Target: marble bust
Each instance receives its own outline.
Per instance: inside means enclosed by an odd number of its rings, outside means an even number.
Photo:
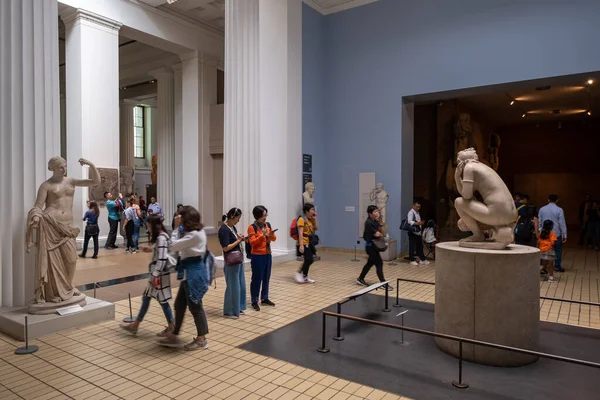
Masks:
[[[29,307],[29,313],[36,314],[47,314],[54,313],[57,308],[77,304],[84,305],[86,296],[78,291],[72,284],[77,260],[76,239],[80,230],[72,226],[73,220],[73,201],[76,186],[87,187],[99,185],[101,181],[99,172],[91,162],[84,159],[79,159],[79,164],[89,166],[91,179],[79,179],[67,177],[67,162],[61,157],[52,157],[48,163],[48,168],[54,175],[39,186],[35,206],[28,212],[26,241],[28,253],[36,243],[37,247],[34,300]],[[37,232],[36,237],[34,241],[34,232]]]
[[[305,191],[303,194],[303,204],[313,204],[314,206],[314,197],[315,187],[314,183],[308,181],[305,185]]]
[[[475,149],[469,148],[459,152],[457,156],[457,166],[455,174],[456,187],[461,197],[455,199],[454,206],[460,218],[457,224],[460,230],[466,232],[472,232],[472,236],[460,240],[458,245],[466,247],[502,250],[512,243],[514,238],[513,233],[516,215],[516,209],[510,192],[504,182],[493,169],[479,161]],[[491,236],[487,240],[484,231],[491,231]]]
[[[378,208],[380,212],[380,219],[383,224],[387,223],[386,222],[386,208],[389,197],[387,191],[385,191],[382,183],[377,183],[376,188],[371,190],[370,195],[370,200],[375,202],[375,204]]]

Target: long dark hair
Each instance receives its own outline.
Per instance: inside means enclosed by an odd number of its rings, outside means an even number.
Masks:
[[[93,211],[95,216],[98,217],[99,217],[100,213],[99,208],[96,202],[94,201],[90,201],[89,204],[89,209]]]
[[[230,220],[242,215],[242,210],[234,207],[229,210],[225,216],[227,220]]]
[[[167,232],[163,224],[163,218],[158,215],[152,215],[148,217],[147,225],[148,223],[150,226],[151,236],[148,242],[155,244],[158,237],[161,232]]]
[[[544,239],[548,239],[553,228],[554,223],[550,220],[545,220],[543,224],[542,230],[540,236],[540,238]]]
[[[182,221],[183,231],[186,232],[190,232],[196,230],[198,231],[203,229],[203,225],[201,222],[201,216],[199,212],[195,208],[191,206],[183,206],[182,210],[180,213]]]

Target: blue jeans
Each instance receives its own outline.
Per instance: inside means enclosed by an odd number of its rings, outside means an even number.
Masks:
[[[139,239],[139,233],[141,225],[141,223],[134,223],[133,240],[135,250],[136,249],[138,249]]]
[[[142,303],[136,319],[139,322],[143,321],[144,317],[148,310],[152,297],[148,296],[142,296]],[[168,323],[173,323],[173,316],[171,308],[168,302],[160,303],[164,314]]]
[[[240,312],[246,310],[246,285],[243,264],[231,266],[227,264],[224,268],[224,274],[226,282],[226,288],[224,298],[224,315],[228,315],[239,316]]]
[[[554,268],[560,268],[562,267],[561,260],[562,262],[562,257],[563,241],[562,243],[563,238],[562,236],[558,236],[554,246],[554,248],[556,255],[555,263]]]
[[[272,254],[260,255],[251,254],[251,263],[252,273],[250,289],[251,295],[251,303],[258,303],[259,293],[262,300],[266,300],[269,299],[269,285],[272,263]],[[261,285],[262,283],[262,291],[260,294]]]

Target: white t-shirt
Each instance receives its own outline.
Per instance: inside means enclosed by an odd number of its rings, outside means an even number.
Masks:
[[[194,231],[188,232],[180,239],[178,231],[173,231],[171,238],[171,244],[169,250],[173,252],[178,251],[182,260],[187,258],[199,256],[203,256],[206,252],[207,240],[207,236],[204,230]]]

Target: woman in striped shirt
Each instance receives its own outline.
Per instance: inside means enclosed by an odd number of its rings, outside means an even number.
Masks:
[[[149,265],[150,275],[148,285],[142,296],[142,304],[135,321],[129,324],[122,324],[121,328],[135,335],[149,307],[151,299],[154,298],[160,303],[168,324],[167,328],[157,335],[162,337],[174,330],[173,315],[169,302],[171,298],[170,273],[169,269],[173,264],[169,262],[168,249],[168,244],[169,237],[164,227],[160,216],[150,216],[147,227],[151,234],[150,243],[154,244],[152,260]]]

